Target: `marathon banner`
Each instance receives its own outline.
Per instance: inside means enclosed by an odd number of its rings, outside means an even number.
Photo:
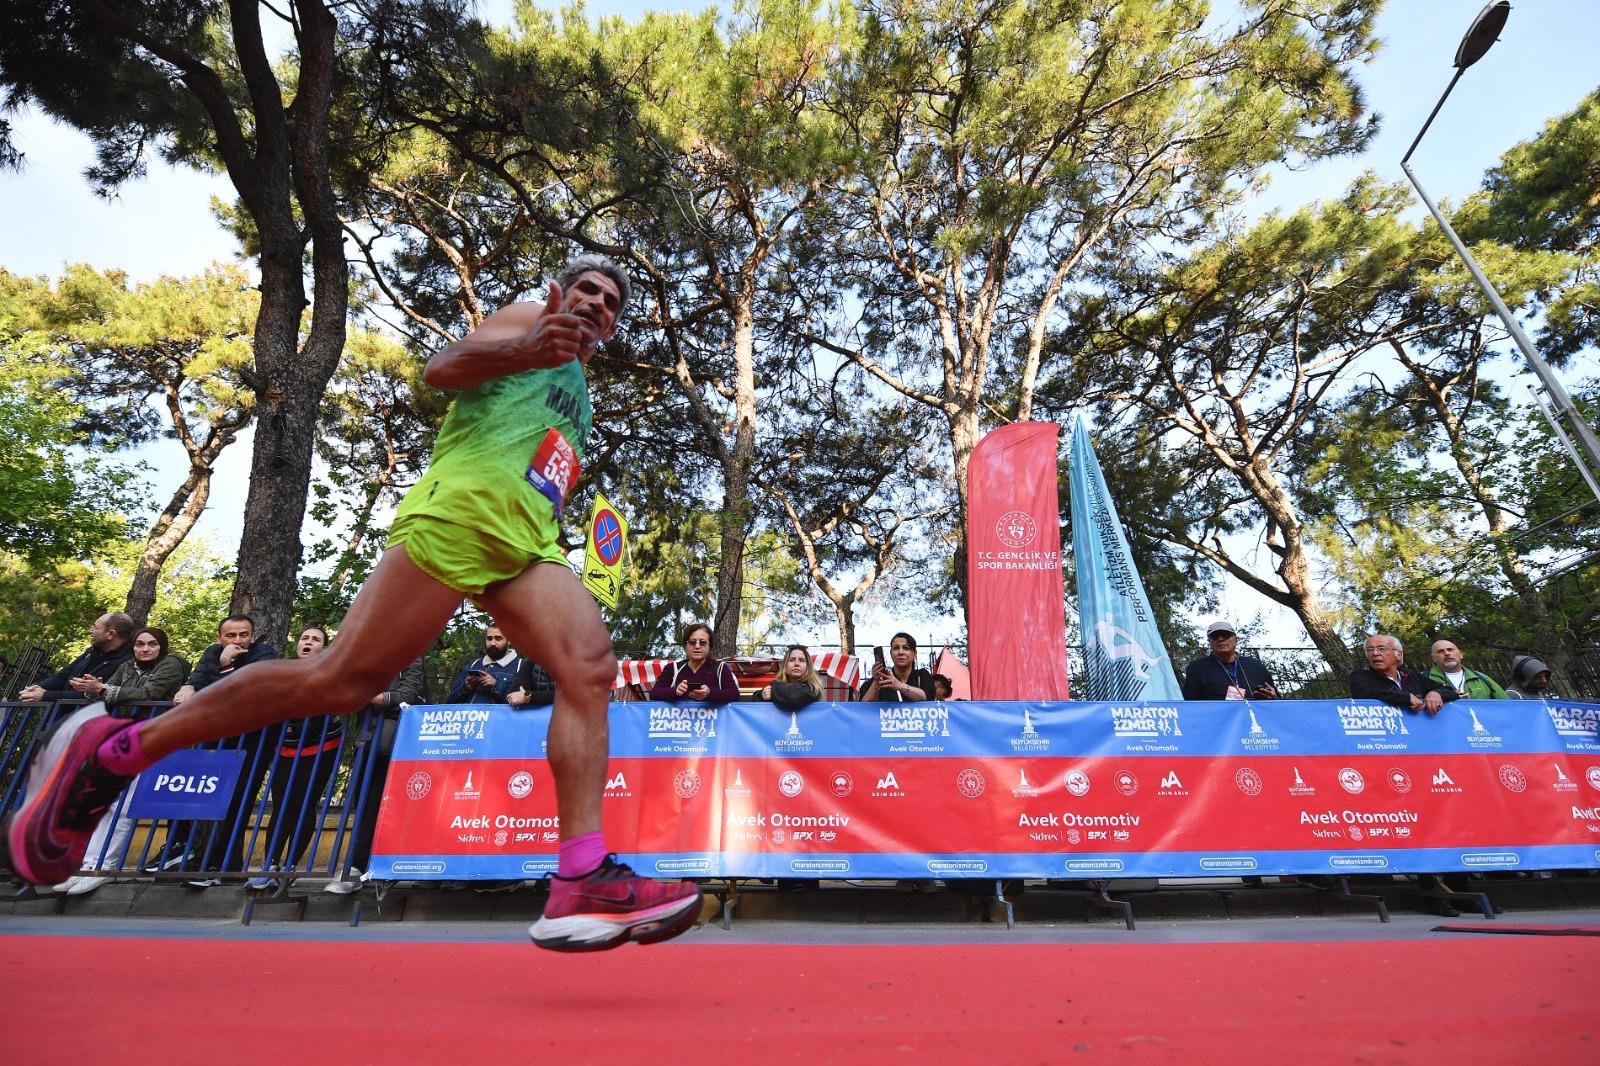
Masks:
[[[1344,701],[819,703],[793,714],[759,702],[714,707],[647,702],[610,704],[611,752],[602,813],[609,848],[651,876],[835,878],[1076,878],[1429,872],[1600,867],[1600,705],[1511,700],[1450,702],[1437,716],[1409,714],[1379,703]],[[538,877],[555,870],[560,827],[544,743],[550,710],[477,705],[409,707],[403,711],[373,848],[372,875],[387,879],[497,879]]]

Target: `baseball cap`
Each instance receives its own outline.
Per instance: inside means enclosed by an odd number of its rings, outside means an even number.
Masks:
[[[1222,633],[1235,634],[1236,630],[1234,626],[1231,622],[1224,620],[1218,620],[1211,623],[1207,628],[1206,633],[1208,637],[1220,632]]]

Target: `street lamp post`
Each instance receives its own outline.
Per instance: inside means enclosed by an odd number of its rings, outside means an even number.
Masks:
[[[1539,381],[1545,396],[1536,398],[1544,414],[1596,497],[1600,501],[1600,440],[1576,408],[1568,392],[1539,353],[1452,227],[1413,173],[1408,161],[1463,73],[1493,46],[1510,13],[1510,0],[1495,0],[1480,12],[1461,41],[1454,60],[1455,74],[1401,161],[1400,166],[1508,330]]]

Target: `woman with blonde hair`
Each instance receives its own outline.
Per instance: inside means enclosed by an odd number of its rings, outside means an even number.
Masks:
[[[804,645],[794,644],[787,649],[778,677],[760,690],[760,698],[774,702],[781,709],[787,711],[797,710],[821,699],[823,692],[822,682],[814,667],[808,648]]]

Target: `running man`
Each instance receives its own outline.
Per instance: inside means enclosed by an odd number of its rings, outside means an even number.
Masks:
[[[559,548],[558,520],[578,473],[592,415],[583,372],[597,345],[611,338],[631,296],[631,282],[618,265],[600,256],[580,256],[564,267],[544,303],[507,305],[430,359],[423,378],[430,386],[458,394],[438,438],[429,470],[401,502],[384,555],[353,603],[330,650],[314,657],[258,663],[244,679],[222,680],[166,714],[138,723],[109,718],[100,703],[78,710],[59,727],[31,767],[26,802],[3,828],[11,868],[32,884],[53,884],[75,873],[95,824],[133,776],[175,750],[313,713],[341,713],[361,707],[430,646],[465,596],[491,615],[515,647],[530,655],[551,673],[557,693],[547,741],[561,824],[558,868],[542,918],[529,929],[535,944],[557,951],[590,951],[669,939],[691,927],[700,910],[700,889],[689,881],[664,883],[641,878],[608,854],[601,833],[601,805],[608,760],[607,704],[616,669],[609,632]]]

